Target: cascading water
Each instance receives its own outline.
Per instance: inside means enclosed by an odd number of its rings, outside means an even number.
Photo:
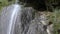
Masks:
[[[14,4],[13,12],[12,12],[10,20],[8,29],[8,33],[6,34],[13,34],[15,23],[15,22],[17,18],[17,17],[19,10],[21,15],[21,6],[20,6],[16,4],[15,6]],[[11,33],[11,31],[12,31],[12,32]]]
[[[21,16],[21,8],[22,10],[21,5],[17,4],[17,0],[16,0],[16,4],[13,4],[9,6],[4,8],[2,11],[1,18],[0,22],[2,27],[1,26],[2,32],[0,34],[14,34],[14,30],[16,21],[18,15]],[[21,17],[20,18],[21,20]],[[21,21],[20,20],[20,22],[21,22]]]

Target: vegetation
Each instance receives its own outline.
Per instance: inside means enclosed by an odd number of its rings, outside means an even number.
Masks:
[[[15,0],[0,0],[0,9],[5,6],[7,6],[15,2]]]

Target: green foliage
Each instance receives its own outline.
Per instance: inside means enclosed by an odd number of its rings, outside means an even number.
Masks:
[[[0,9],[5,6],[7,6],[15,2],[15,0],[9,1],[8,3],[8,0],[0,0]]]
[[[0,0],[0,9],[4,6],[8,5],[8,4],[7,0]]]
[[[55,30],[54,34],[58,34],[57,30],[60,29],[60,9],[56,8],[58,9],[55,9],[54,15],[55,13],[54,24],[54,30]]]

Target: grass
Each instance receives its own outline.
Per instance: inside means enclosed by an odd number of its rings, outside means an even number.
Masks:
[[[55,34],[58,34],[57,30],[60,29],[60,9],[56,8],[58,9],[55,9],[55,19],[54,23],[55,21],[54,25],[55,27],[54,26],[55,30]]]

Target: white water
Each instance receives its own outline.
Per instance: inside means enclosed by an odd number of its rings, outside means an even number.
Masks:
[[[12,6],[14,7],[14,8],[11,15],[10,24],[9,25],[7,34],[12,34],[11,31],[12,30],[14,30],[12,28],[14,24],[15,26],[15,22],[17,18],[18,11],[21,10],[21,6],[17,4],[16,4]]]
[[[0,33],[5,34],[14,34],[14,30],[17,18],[18,18],[18,15],[21,16],[21,8],[22,10],[21,6],[23,6],[18,4],[14,4],[12,5],[11,5],[7,7],[2,9],[1,20],[0,20],[2,28],[2,32]],[[20,17],[19,17],[20,19],[22,18]],[[20,20],[19,24],[21,22]]]

